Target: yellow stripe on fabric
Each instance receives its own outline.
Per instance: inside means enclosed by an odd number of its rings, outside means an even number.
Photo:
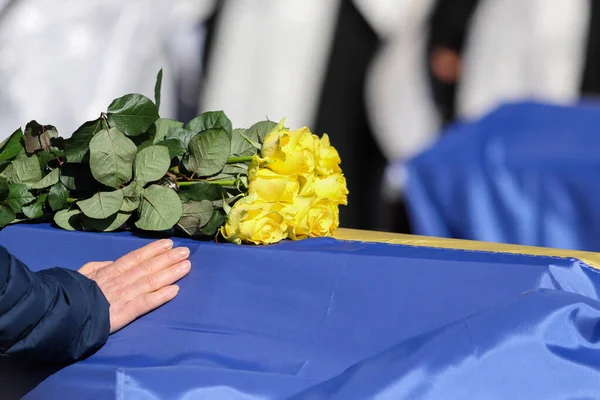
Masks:
[[[383,232],[367,231],[347,229],[339,229],[333,237],[342,240],[383,243],[425,247],[478,251],[488,252],[546,256],[566,258],[575,258],[584,262],[595,269],[600,269],[600,254],[591,252],[567,250],[494,243],[452,239],[418,236]]]

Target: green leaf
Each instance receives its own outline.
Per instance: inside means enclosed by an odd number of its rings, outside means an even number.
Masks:
[[[166,139],[176,139],[183,143],[184,147],[187,149],[192,138],[198,134],[196,132],[182,128],[171,128],[167,134]]]
[[[37,198],[35,202],[27,206],[23,207],[22,211],[25,216],[30,219],[36,219],[41,217],[44,213],[43,209],[47,198],[47,194],[43,194]]]
[[[178,222],[182,215],[183,209],[181,202],[175,191],[159,185],[152,185],[144,190],[144,195],[139,213],[140,217],[136,224],[137,228],[150,231],[162,231],[170,229]]]
[[[9,184],[9,193],[7,197],[3,203],[8,206],[16,213],[21,212],[23,206],[35,200],[35,197],[31,194],[27,185],[23,184]]]
[[[136,146],[138,152],[152,145],[153,145],[152,140],[149,133],[147,132],[140,135],[134,137],[130,137],[130,138]]]
[[[247,163],[238,163],[234,164],[228,164],[223,168],[222,173],[225,174],[229,175],[234,178],[238,176],[239,175],[247,175],[249,166]]]
[[[212,112],[206,112],[191,120],[185,128],[194,132],[198,133],[209,130],[217,130],[221,129],[225,131],[228,137],[231,138],[232,132],[232,124],[228,117],[221,111],[216,111]]]
[[[3,167],[2,172],[0,172],[0,178],[4,179],[10,183],[15,181],[15,179],[14,168],[12,164],[5,164],[1,167]]]
[[[183,123],[172,119],[161,118],[156,121],[150,129],[150,137],[152,141],[152,144],[157,144],[165,139],[172,128],[179,129],[183,127]]]
[[[256,137],[252,138],[248,136],[249,132],[243,129],[235,129],[232,133],[231,151],[231,155],[240,157],[245,156],[251,156],[257,153],[262,146],[257,142],[258,138]]]
[[[64,163],[61,167],[61,173],[60,180],[67,189],[85,192],[94,192],[98,190],[99,185],[94,179],[90,170],[90,166],[88,164]]]
[[[121,207],[120,211],[125,212],[132,212],[138,209],[141,202],[142,196],[144,192],[143,186],[138,185],[135,181],[130,184],[122,189],[124,196],[123,203]]]
[[[50,207],[53,211],[57,211],[66,208],[68,204],[67,200],[70,193],[68,189],[60,182],[58,182],[50,188],[48,196],[48,202]]]
[[[144,141],[140,143],[136,143],[136,145],[138,153],[142,150],[150,146],[152,146],[152,141],[148,139],[149,140],[144,140]],[[140,137],[139,135],[138,137]]]
[[[7,137],[0,142],[0,149],[4,148],[4,147],[9,141],[12,136],[11,134],[9,137]],[[19,129],[12,134],[18,133],[16,132],[21,129],[19,127]],[[1,154],[1,149],[0,152]]]
[[[192,185],[180,188],[179,196],[182,202],[186,203],[192,201],[200,201],[205,200],[214,201],[222,199],[224,191],[220,185],[206,183],[204,182],[197,182]]]
[[[53,164],[52,161],[56,159],[56,157],[52,152],[48,151],[37,151],[35,155],[37,156],[41,171],[45,171],[49,164]],[[55,168],[50,168],[53,169]]]
[[[83,223],[86,227],[90,228],[95,231],[104,232],[111,232],[116,230],[120,228],[128,221],[132,214],[130,213],[119,212],[105,219],[96,219],[85,217],[84,216]]]
[[[62,210],[56,213],[54,217],[54,222],[60,227],[66,230],[72,231],[77,230],[81,230],[82,228],[81,224],[83,220],[83,213],[76,209],[71,210]]]
[[[199,176],[208,176],[216,174],[220,172],[226,164],[230,154],[231,143],[229,138],[222,129],[211,129],[195,136],[190,142],[189,147],[190,152],[189,167],[193,171]]]
[[[134,143],[116,128],[111,128],[110,131],[104,130],[96,134],[90,142],[90,166],[92,174],[96,180],[107,186],[118,189],[121,185],[130,181],[132,177],[133,162],[137,153],[137,149]]]
[[[224,196],[221,202],[221,206],[223,209],[226,215],[228,215],[230,212],[232,208],[230,204],[227,202],[227,198]]]
[[[42,171],[39,164],[38,158],[35,154],[30,156],[21,153],[12,163],[13,169],[13,177],[12,181],[15,183],[36,183],[42,179]]]
[[[51,146],[51,139],[59,136],[56,128],[50,125],[43,126],[36,121],[32,121],[27,124],[23,137],[26,152],[31,154],[39,150],[49,149]]]
[[[263,121],[255,124],[250,128],[248,129],[247,133],[250,138],[258,137],[260,139],[261,143],[267,135],[275,128],[279,125],[272,121]]]
[[[7,180],[3,178],[0,177],[0,202],[3,202],[8,197],[9,193],[9,185]]]
[[[85,123],[74,132],[70,138],[66,140],[65,151],[65,155],[68,162],[75,163],[81,163],[85,158],[86,154],[88,154],[90,141],[95,135],[103,129],[104,121],[100,118],[93,121],[89,121]]]
[[[160,108],[161,98],[161,90],[162,84],[163,72],[162,67],[158,72],[154,91],[155,95],[155,102],[157,110],[161,109]]]
[[[28,221],[28,219],[26,218],[16,218],[9,224],[14,225],[12,224],[17,224]]]
[[[147,135],[148,137],[139,143],[136,143],[138,147],[138,151],[148,147],[154,144],[158,144],[165,145],[164,140],[169,133],[171,129],[179,129],[183,127],[183,123],[171,119],[161,118],[154,122],[154,123],[149,130]],[[134,139],[142,137],[146,135],[142,135],[135,138]],[[186,147],[184,147],[185,152]]]
[[[49,187],[59,182],[60,175],[60,171],[58,168],[53,170],[43,178],[39,181],[36,184],[32,185],[32,189],[41,189]]]
[[[178,225],[184,232],[190,236],[194,236],[198,234],[199,230],[208,224],[213,214],[213,206],[211,201],[205,200],[199,202],[194,201],[183,204],[183,213],[181,218],[178,223]]]
[[[22,144],[23,134],[21,129],[19,127],[9,138],[5,140],[0,151],[0,162],[4,162],[9,161],[21,153],[24,149]]]
[[[154,145],[141,150],[136,156],[134,164],[134,178],[136,182],[144,187],[147,183],[159,180],[167,173],[171,164],[171,160],[168,148],[164,146]]]
[[[9,207],[3,205],[1,206],[0,207],[0,227],[4,227],[12,222],[16,217],[16,216],[12,209]]]
[[[194,170],[192,169],[194,168],[190,167],[189,158],[190,160],[190,155],[186,153],[185,155],[180,158],[180,162],[182,166],[183,166],[185,170],[191,173]]]
[[[78,201],[77,205],[87,217],[98,219],[105,219],[117,213],[121,208],[124,198],[123,190],[117,190],[110,192],[101,192],[97,193],[90,198],[85,200]]]
[[[223,199],[211,202],[215,208],[222,208],[225,212],[227,214],[229,213],[231,209],[233,204],[240,198],[244,197],[245,193],[240,193],[235,196],[231,195],[232,194],[227,193],[227,198],[224,197]]]
[[[214,236],[225,221],[225,218],[221,211],[215,209],[207,225],[200,229],[203,234],[209,236]]]
[[[108,108],[108,120],[111,127],[116,127],[127,136],[136,136],[146,132],[159,117],[157,106],[148,98],[139,94],[128,94],[113,101]]]
[[[187,153],[187,149],[180,140],[176,139],[168,139],[163,141],[159,144],[159,145],[167,147],[169,151],[170,158],[172,159],[179,156],[182,156]]]

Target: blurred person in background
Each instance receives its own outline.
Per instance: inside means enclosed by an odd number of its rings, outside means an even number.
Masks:
[[[538,100],[562,104],[571,104],[579,101],[583,96],[598,93],[600,72],[600,44],[597,33],[599,20],[598,9],[600,5],[596,0],[480,0],[473,18],[462,61],[462,76],[456,99],[457,117],[464,120],[478,118],[504,103],[519,100]]]
[[[200,104],[202,110],[224,109],[236,126],[247,127],[256,121],[266,118],[277,121],[286,116],[288,127],[308,126],[315,132],[328,134],[339,152],[350,192],[349,205],[340,210],[341,226],[349,228],[380,229],[386,216],[381,210],[381,179],[386,161],[375,141],[371,125],[366,111],[365,84],[368,68],[386,32],[395,29],[406,0],[223,0],[208,46],[210,50]]]
[[[428,40],[426,50],[431,91],[442,125],[450,123],[456,118],[456,108],[455,104],[457,88],[460,84],[462,69],[462,59],[466,40],[469,33],[471,18],[481,0],[437,0],[428,20],[429,24]]]
[[[207,23],[216,3],[216,0],[133,0],[125,2],[117,0],[0,0],[0,141],[34,118],[42,123],[56,125],[62,137],[68,137],[85,121],[97,118],[100,112],[105,110],[112,100],[126,93],[137,92],[152,97],[157,72],[164,67],[161,115],[168,117],[187,117],[196,115],[202,50]]]
[[[386,170],[385,199],[396,208],[402,208],[402,190],[405,177],[402,164],[434,143],[446,125],[456,120],[470,120],[480,118],[503,103],[522,100],[536,100],[562,104],[572,104],[586,97],[596,97],[600,92],[600,2],[592,0],[431,0],[411,3],[406,14],[406,22],[387,39],[371,70],[368,91],[369,114],[379,144],[392,166]]]
[[[477,0],[413,0],[404,2],[403,7],[396,14],[399,20],[385,32],[383,44],[370,68],[367,83],[367,96],[368,114],[379,146],[390,164],[394,165],[410,159],[437,140],[441,128],[454,119],[456,90],[461,74],[461,59],[470,19],[476,5]],[[388,168],[382,190],[382,198],[389,216],[385,230],[411,233],[402,195],[404,176],[402,168]]]

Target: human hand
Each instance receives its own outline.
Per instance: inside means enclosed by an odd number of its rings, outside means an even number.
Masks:
[[[173,242],[169,240],[159,240],[129,253],[113,262],[91,262],[84,265],[79,272],[97,283],[110,305],[110,334],[114,333],[127,325],[139,317],[157,308],[170,301],[178,294],[179,287],[173,284],[187,275],[191,267],[191,263],[187,260],[191,251],[186,248],[179,248],[173,249]]]

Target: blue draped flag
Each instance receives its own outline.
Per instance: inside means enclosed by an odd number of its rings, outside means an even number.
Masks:
[[[532,103],[520,103],[503,106],[480,120],[452,126],[442,140],[423,153],[399,168],[405,168],[407,178],[405,192],[412,227],[415,234],[494,242],[593,251],[600,251],[600,186],[597,181],[600,174],[600,136],[597,131],[600,124],[600,107],[591,104],[569,107]]]
[[[576,259],[506,254],[321,239],[282,243],[266,247],[241,246],[176,239],[176,244],[191,247],[192,272],[180,282],[180,294],[173,302],[138,320],[109,338],[107,344],[90,358],[41,376],[34,366],[22,370],[19,380],[31,380],[25,399],[284,399],[545,399],[600,398],[600,302],[600,271]],[[12,226],[0,232],[0,243],[35,270],[60,265],[74,270],[90,260],[111,260],[150,241],[127,233],[93,233],[67,232],[42,225]]]

